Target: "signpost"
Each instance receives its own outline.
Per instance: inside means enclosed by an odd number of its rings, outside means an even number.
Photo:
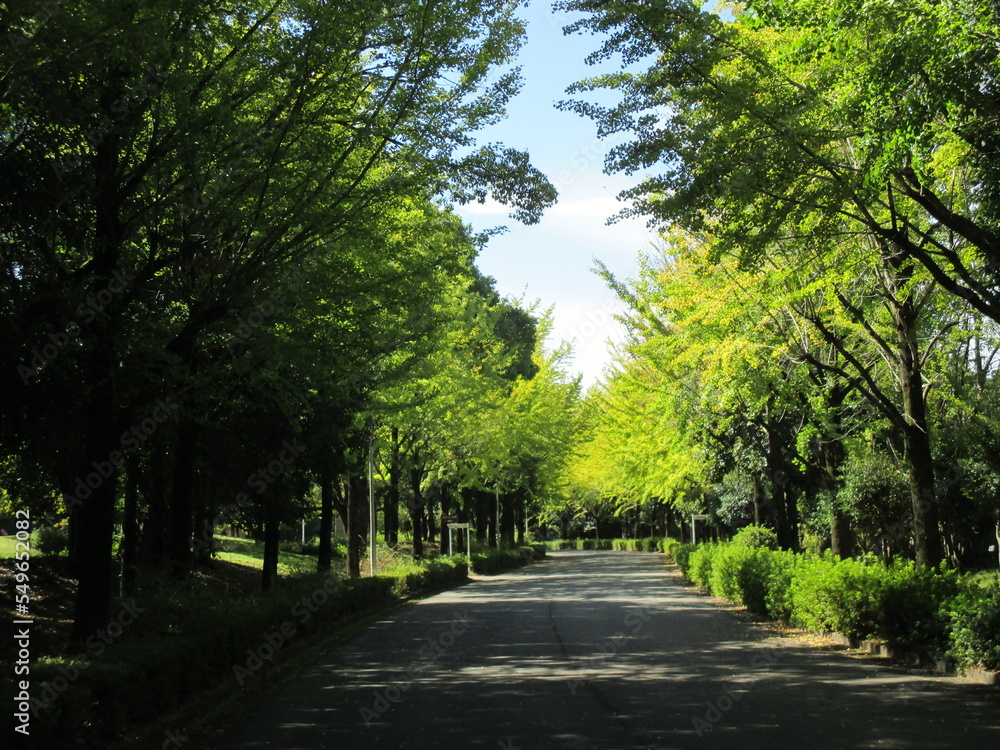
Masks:
[[[466,543],[465,548],[467,556],[470,552],[470,523],[453,523],[448,523],[449,537],[449,555],[453,555],[453,537],[452,533],[454,529],[465,530]]]
[[[465,530],[465,538],[466,542],[465,546],[467,561],[467,575],[471,564],[470,528],[470,523],[448,523],[449,555],[453,554],[453,538],[452,533],[454,529]]]

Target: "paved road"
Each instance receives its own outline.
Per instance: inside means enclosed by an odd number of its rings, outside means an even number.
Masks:
[[[539,749],[607,750],[705,748],[804,748],[996,748],[1000,742],[1000,691],[951,679],[925,677],[771,633],[744,621],[687,587],[664,567],[662,556],[647,553],[561,552],[528,569],[465,586],[406,607],[326,655],[320,662],[271,694],[249,700],[245,715],[213,737],[193,737],[189,747],[209,750],[403,748],[408,750]]]

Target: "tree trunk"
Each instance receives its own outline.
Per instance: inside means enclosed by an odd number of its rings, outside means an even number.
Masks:
[[[348,514],[347,524],[348,548],[348,556],[347,563],[349,578],[359,578],[361,574],[361,560],[365,547],[365,537],[368,526],[368,509],[365,478],[360,472],[356,472],[348,478],[347,500]]]
[[[334,479],[329,469],[324,469],[320,478],[321,503],[320,514],[320,523],[317,560],[317,571],[324,574],[332,568],[332,541],[334,522],[334,490],[333,485]]]
[[[830,500],[830,523],[831,549],[834,554],[843,559],[853,556],[855,545],[855,541],[849,518],[840,507],[837,500],[838,482],[838,473],[844,457],[844,449],[839,440],[829,440],[821,439],[819,449],[822,462],[822,484]]]
[[[391,442],[389,472],[389,482],[384,503],[384,513],[385,539],[388,546],[395,547],[398,543],[399,515],[400,483],[401,466],[400,464],[399,429],[394,427],[391,432]]]
[[[927,432],[909,424],[904,430],[904,444],[908,462],[913,520],[913,527],[916,563],[921,567],[935,567],[943,558],[942,544],[938,524],[931,445]]]
[[[115,340],[113,325],[117,304],[113,299],[101,316],[85,326],[86,338],[91,347],[82,364],[83,390],[86,394],[83,463],[79,477],[92,491],[73,515],[77,536],[75,568],[78,578],[71,641],[80,645],[108,624],[114,574],[113,553],[114,516],[117,496],[120,435],[114,377],[119,367],[119,359],[110,342]],[[94,231],[93,256],[88,265],[93,270],[93,289],[107,289],[114,276],[125,241],[125,224],[121,218],[124,191],[120,183],[121,133],[113,130],[94,147],[93,227]],[[107,112],[120,94],[121,77],[116,64],[109,62],[107,85],[98,94],[102,112]]]
[[[88,638],[107,625],[110,615],[113,572],[113,537],[118,478],[118,469],[110,460],[112,453],[117,451],[119,432],[115,426],[115,400],[113,384],[110,379],[110,368],[114,367],[113,362],[107,362],[104,379],[93,387],[88,400],[86,417],[87,421],[84,460],[80,475],[93,491],[77,508],[72,520],[78,524],[77,565],[78,582],[71,639],[74,643],[83,644]]]
[[[487,505],[488,511],[488,536],[487,543],[492,548],[498,548],[498,507],[499,505],[496,491],[488,493]]]
[[[500,523],[500,546],[506,548],[510,548],[514,547],[515,537],[515,492],[506,492],[500,494],[500,508],[501,512]]]
[[[922,567],[935,567],[943,558],[941,538],[939,529],[931,441],[926,415],[926,405],[916,328],[917,314],[909,297],[897,306],[895,318],[899,347],[899,378],[901,383],[905,422],[902,427],[906,457],[908,461],[916,564]]]
[[[140,558],[144,564],[162,567],[166,559],[167,551],[167,532],[169,528],[169,518],[167,492],[162,479],[167,473],[167,462],[166,451],[152,451],[148,458],[147,473],[138,475],[141,482],[141,491],[146,503],[146,516],[143,524],[140,545]]]
[[[423,511],[423,500],[419,489],[415,489],[411,504],[411,520],[413,529],[412,534],[413,557],[416,559],[421,559],[424,553],[423,545],[424,527],[423,520],[424,516]]]
[[[781,437],[781,429],[778,421],[768,413],[766,426],[767,444],[766,467],[771,480],[771,496],[778,544],[782,549],[793,550],[797,548],[797,529],[793,534],[787,512],[788,504],[786,496],[788,477],[785,468]]]
[[[525,545],[526,529],[526,490],[517,494],[515,505],[515,524],[517,536],[516,542],[519,547]]]
[[[792,487],[787,470],[785,475],[784,489],[784,497],[786,504],[786,515],[788,530],[788,538],[791,544],[790,549],[795,552],[800,552],[799,525],[799,514],[797,502],[797,494]],[[787,469],[789,465],[785,464]]]
[[[489,497],[487,491],[476,488],[473,497],[474,502],[476,538],[478,542],[485,544],[489,544],[489,529],[490,525],[489,518]]]
[[[435,500],[438,491],[437,487],[431,487],[425,498],[424,519],[426,535],[426,540],[432,547],[436,545],[437,524],[435,510]]]
[[[191,544],[193,533],[194,515],[195,468],[198,432],[197,425],[184,413],[176,437],[176,454],[171,487],[169,546],[170,569],[171,575],[181,578],[185,576],[191,565]]]
[[[276,518],[270,517],[264,523],[264,546],[262,580],[261,590],[268,591],[275,587],[278,580],[278,568],[280,533],[280,525]]]
[[[121,551],[122,559],[122,591],[125,596],[131,595],[135,590],[138,559],[138,537],[139,533],[138,516],[138,472],[137,459],[132,458],[126,466],[126,480],[124,498]]]
[[[451,493],[448,486],[442,486],[440,492],[440,504],[441,522],[440,526],[441,530],[440,537],[440,554],[448,554],[448,527],[443,518],[451,513]]]
[[[753,494],[754,516],[754,524],[759,526],[763,524],[766,516],[766,510],[764,500],[764,493],[758,478],[754,475],[753,480]]]

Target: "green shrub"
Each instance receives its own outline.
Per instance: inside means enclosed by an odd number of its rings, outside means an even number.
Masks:
[[[898,560],[883,569],[879,590],[878,613],[876,619],[876,636],[902,648],[918,649],[942,654],[947,650],[948,628],[947,608],[958,593],[957,572],[952,570],[917,568],[913,562]]]
[[[792,623],[814,630],[831,630],[859,638],[880,638],[902,647],[939,651],[945,647],[946,621],[941,607],[958,591],[955,572],[917,569],[912,562],[898,560],[887,566],[871,554],[859,559],[840,560],[829,552],[822,556],[804,555],[791,586]]]
[[[711,591],[711,578],[714,559],[721,545],[714,543],[704,543],[695,546],[689,557],[688,564],[688,569],[685,573],[693,582],[705,591]]]
[[[394,580],[393,591],[397,596],[406,597],[422,591],[426,591],[460,583],[467,580],[467,558],[462,554],[452,556],[440,556],[419,565],[414,565],[410,570],[388,577]]]
[[[553,551],[568,550],[575,549],[575,540],[552,540],[544,542],[546,549]]]
[[[706,543],[692,547],[672,539],[663,540],[663,548],[678,564],[684,573],[700,588],[753,610],[813,631],[834,631],[858,638],[877,638],[903,648],[938,654],[948,651],[960,666],[980,665],[1000,669],[1000,579],[982,584],[967,582],[960,593],[956,571],[917,568],[912,561],[896,560],[887,565],[872,554],[858,559],[840,559],[828,551],[822,555],[795,553],[770,549],[769,535],[754,529],[741,540],[725,544]]]
[[[619,539],[611,540],[611,548],[615,550],[624,551],[644,551],[659,552],[661,547],[662,539],[658,537],[647,537],[639,539]]]
[[[675,539],[668,538],[664,541],[663,550],[678,566],[683,574],[687,575],[690,568],[690,554],[695,549],[694,545],[687,544]]]
[[[68,529],[55,526],[39,526],[31,534],[31,549],[45,555],[57,555],[69,550],[69,534]]]
[[[873,559],[840,561],[828,552],[822,556],[804,555],[790,589],[792,604],[792,624],[816,631],[834,631],[857,637],[874,636],[876,596],[870,583],[873,578],[870,568],[878,562]]]
[[[279,543],[279,551],[284,552],[302,555],[306,555],[317,556],[319,550],[318,543],[310,543],[312,542],[303,543],[299,541],[283,541]]]
[[[1000,671],[1000,578],[986,585],[970,585],[963,588],[950,605],[948,613],[950,629],[950,654],[959,668],[966,669],[973,666]]]
[[[778,541],[776,533],[772,530],[763,526],[751,524],[739,530],[734,536],[731,543],[735,545],[753,548],[764,548],[772,550],[778,550]]]
[[[478,574],[485,575],[493,575],[522,566],[534,560],[544,556],[546,548],[542,543],[513,549],[494,549],[473,553],[471,557],[472,570]]]
[[[801,557],[790,551],[772,551],[770,555],[770,563],[767,575],[767,590],[765,596],[765,606],[768,616],[787,623],[792,619],[793,609],[793,602],[791,592],[791,587]]]
[[[735,543],[721,546],[713,553],[709,577],[710,589],[713,594],[729,600],[759,614],[767,614],[767,596],[773,562],[771,550],[764,547],[740,545]]]
[[[612,550],[612,540],[606,539],[584,539],[580,548],[578,549],[589,550]]]

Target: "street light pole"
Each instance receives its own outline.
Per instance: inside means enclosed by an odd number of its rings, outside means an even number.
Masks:
[[[369,498],[370,512],[370,537],[369,544],[370,572],[371,576],[375,576],[377,571],[377,558],[376,539],[377,535],[376,522],[377,518],[374,491],[374,457],[373,453],[374,433],[374,428],[372,427],[369,432],[368,471]]]

